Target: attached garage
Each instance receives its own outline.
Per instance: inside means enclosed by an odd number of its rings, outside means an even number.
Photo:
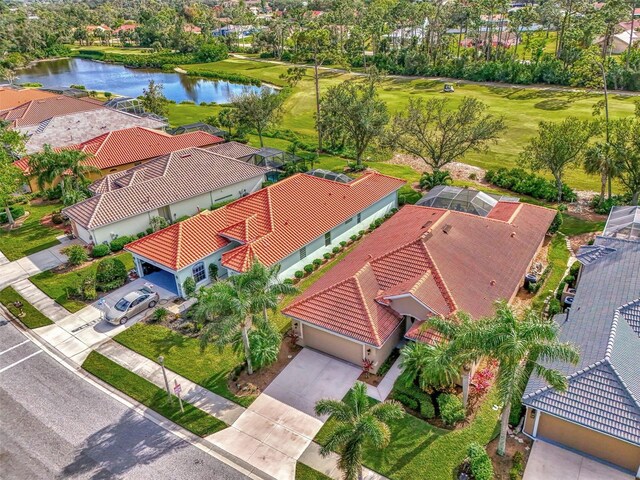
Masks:
[[[301,326],[300,344],[323,352],[357,365],[361,365],[363,357],[363,345],[337,335],[303,323]]]
[[[525,428],[526,433],[536,438],[545,439],[603,460],[633,473],[637,472],[640,466],[640,446],[629,443],[564,420],[557,417],[540,412],[536,429],[535,420],[535,413],[532,413],[531,409],[527,409]]]

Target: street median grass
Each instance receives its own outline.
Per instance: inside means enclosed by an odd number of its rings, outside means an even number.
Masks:
[[[364,465],[392,480],[412,480],[425,477],[431,480],[452,480],[455,476],[456,470],[466,457],[469,446],[473,441],[485,445],[495,437],[499,430],[498,411],[493,410],[493,405],[497,403],[497,396],[493,390],[485,398],[470,423],[462,428],[452,431],[440,429],[407,413],[400,419],[388,422],[391,433],[390,443],[385,449],[379,450],[369,445],[364,445]],[[326,442],[331,431],[336,428],[336,423],[331,417],[316,436],[315,441],[321,444]]]
[[[28,302],[11,287],[10,286],[0,291],[0,302],[16,317],[26,326],[31,329],[37,328],[54,324],[51,320],[44,315]],[[23,306],[22,309],[24,316],[20,316],[20,309],[13,305],[14,302],[21,302]]]
[[[96,260],[86,267],[81,268],[64,273],[56,273],[52,270],[45,271],[30,278],[32,283],[60,305],[72,313],[76,312],[87,306],[87,302],[68,298],[67,294],[68,288],[73,286],[83,278],[90,275],[95,275],[100,260]],[[133,258],[130,253],[125,252],[114,256],[104,258],[116,258],[120,260],[124,263],[126,270],[134,269]]]
[[[102,355],[96,352],[91,352],[81,367],[93,375],[149,408],[200,437],[205,437],[228,427],[225,423],[220,420],[188,403],[183,401],[184,413],[180,410],[177,397],[173,396],[173,405],[169,400],[165,391],[143,378],[133,373]]]

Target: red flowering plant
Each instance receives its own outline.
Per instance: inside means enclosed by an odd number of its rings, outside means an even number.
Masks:
[[[495,377],[495,369],[497,366],[497,360],[491,360],[485,367],[475,372],[471,380],[472,394],[477,397],[480,397],[487,393],[492,384],[492,382]]]
[[[372,360],[364,358],[362,362],[362,364],[363,372],[368,376],[372,369],[374,365],[374,363]]]

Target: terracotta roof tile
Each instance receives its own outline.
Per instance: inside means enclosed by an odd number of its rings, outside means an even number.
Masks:
[[[496,300],[511,298],[518,288],[555,215],[555,210],[523,204],[510,217],[511,223],[459,212],[418,206],[406,206],[369,236],[334,268],[322,277],[293,303],[282,311],[287,315],[362,340],[362,326],[353,327],[350,333],[343,320],[336,318],[337,312],[328,306],[343,289],[345,282],[358,276],[367,265],[373,273],[375,284],[370,286],[364,297],[355,301],[351,296],[349,301],[354,305],[367,305],[373,300],[381,308],[393,311],[393,297],[400,295],[412,295],[436,314],[448,315],[458,310],[465,311],[475,318],[491,314]],[[352,321],[375,325],[378,320],[372,309],[359,308]],[[378,345],[376,336],[370,336],[368,342]]]
[[[16,128],[38,124],[45,120],[56,116],[85,111],[103,108],[102,104],[90,99],[76,98],[65,96],[55,96],[29,101],[9,110],[0,112],[0,118],[9,122],[12,127]]]
[[[222,265],[236,271],[245,271],[256,258],[265,265],[273,265],[338,225],[343,223],[377,201],[400,188],[405,181],[376,173],[369,173],[348,184],[340,183],[303,174],[297,174],[209,213],[202,214],[185,221],[194,227],[191,234],[182,234],[179,238],[179,248],[175,247],[169,252],[158,252],[166,242],[162,238],[166,229],[127,245],[127,249],[144,257],[175,269],[185,267],[212,253],[217,249],[210,246],[199,248],[203,238],[221,237],[220,232],[234,238],[244,237],[247,243],[224,253],[222,257]],[[213,215],[221,219],[221,224],[213,225],[206,219]],[[179,251],[191,251],[192,255],[177,255]],[[167,232],[170,237],[175,232]]]
[[[0,111],[9,110],[34,100],[37,100],[59,96],[56,94],[37,89],[24,89],[4,88],[0,88]]]

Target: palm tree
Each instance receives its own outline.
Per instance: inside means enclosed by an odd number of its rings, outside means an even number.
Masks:
[[[51,185],[59,178],[63,196],[68,195],[70,191],[83,189],[89,181],[88,175],[92,173],[99,173],[99,169],[85,162],[90,157],[87,153],[77,150],[66,150],[54,151],[49,145],[45,145],[43,151],[38,153],[32,154],[29,159],[29,167],[32,175],[36,176],[37,182],[40,189],[44,189],[47,185]]]
[[[221,348],[228,345],[238,346],[242,344],[247,365],[247,374],[252,374],[253,370],[249,336],[253,323],[253,301],[248,284],[249,277],[245,274],[231,276],[225,280],[219,281],[208,287],[201,288],[196,296],[198,300],[193,309],[195,319],[206,323],[201,332],[201,350],[204,350],[208,343],[213,343]]]
[[[497,378],[497,389],[499,398],[503,406],[501,424],[500,437],[497,451],[500,456],[505,454],[507,431],[512,401],[521,396],[531,373],[540,377],[558,391],[566,391],[567,383],[566,378],[559,371],[547,366],[550,362],[560,361],[576,364],[579,359],[579,353],[572,344],[558,342],[558,326],[552,321],[543,320],[538,313],[528,310],[519,318],[505,301],[499,301],[497,305],[496,314],[491,317],[468,323],[458,331],[451,342],[455,351],[464,353],[465,357],[479,359],[483,357],[495,358],[500,363]]]
[[[246,273],[250,278],[249,287],[252,291],[253,305],[253,311],[262,311],[263,320],[266,325],[269,322],[268,317],[268,310],[276,311],[280,297],[283,295],[289,295],[298,293],[298,289],[293,285],[285,282],[281,282],[278,278],[281,266],[278,264],[268,267],[263,265],[255,258],[250,268]]]
[[[400,367],[402,371],[399,379],[408,386],[417,382],[422,391],[432,387],[438,389],[451,385],[456,381],[460,374],[461,362],[451,356],[452,352],[448,343],[443,341],[432,345],[420,342],[414,342],[410,343],[402,349]]]
[[[332,451],[336,451],[339,455],[338,467],[343,471],[345,480],[362,479],[362,457],[365,444],[369,444],[379,449],[385,448],[389,443],[391,435],[390,429],[387,423],[392,420],[400,419],[405,414],[399,403],[391,401],[373,404],[367,395],[367,386],[363,383],[357,381],[347,398],[343,401],[328,399],[323,399],[317,402],[315,410],[317,415],[331,415],[338,424],[320,450],[322,456],[328,456]]]

